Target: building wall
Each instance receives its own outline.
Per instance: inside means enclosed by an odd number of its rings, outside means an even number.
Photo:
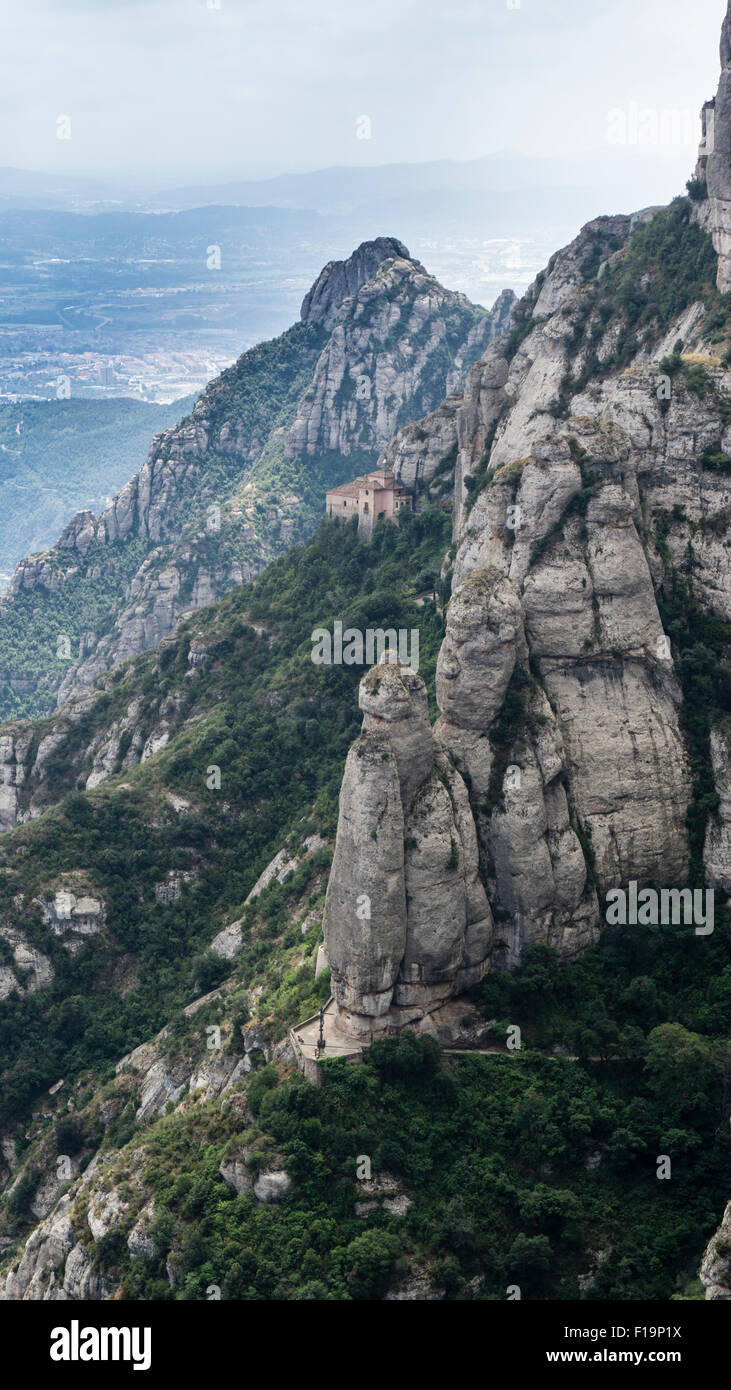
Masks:
[[[374,487],[373,482],[368,479],[361,486],[357,496],[344,497],[333,493],[326,494],[326,515],[348,521],[354,514],[359,516],[358,535],[363,539],[369,539],[372,534],[375,523],[380,517],[389,520],[397,519],[399,511],[404,507],[410,507],[410,499],[397,496],[393,488]]]
[[[334,517],[348,520],[359,511],[358,502],[358,497],[347,497],[345,498],[331,494],[326,494],[326,512],[329,517]]]

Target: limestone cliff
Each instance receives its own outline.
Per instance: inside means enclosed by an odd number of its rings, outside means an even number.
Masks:
[[[335,996],[350,1031],[371,1033],[400,1026],[479,980],[486,969],[492,934],[492,918],[478,873],[477,842],[464,782],[441,751],[430,728],[424,680],[406,668],[385,664],[373,668],[360,684],[360,704],[364,713],[363,732],[348,756],[341,794],[337,840],[326,900],[323,929]]]
[[[0,1302],[21,1300],[74,1301],[113,1299],[120,1283],[116,1271],[102,1271],[94,1258],[96,1243],[111,1233],[123,1238],[123,1246],[130,1255],[152,1258],[161,1244],[154,1203],[141,1183],[121,1184],[115,1171],[113,1151],[96,1151],[90,1162],[81,1165],[76,1156],[67,1156],[68,1170],[59,1176],[59,1163],[48,1134],[40,1125],[33,1134],[36,1188],[30,1211],[37,1222],[16,1259],[0,1280]],[[266,1031],[250,1027],[231,1039],[232,1050],[201,1053],[194,1034],[185,1050],[172,1056],[166,1030],[119,1060],[112,1083],[91,1101],[99,1134],[113,1128],[126,1106],[134,1110],[136,1121],[146,1127],[171,1110],[214,1104],[241,1121],[253,1119],[246,1106],[242,1085],[253,1066],[271,1058],[273,1047]],[[236,1152],[220,1165],[220,1176],[239,1191],[250,1190],[261,1205],[283,1198],[291,1184],[287,1174],[271,1166],[249,1172],[244,1158]],[[26,1168],[5,1173],[0,1162],[0,1176],[11,1196]],[[217,998],[213,993],[188,1007],[185,1015],[193,1029],[197,1012]],[[168,1259],[167,1276],[171,1287],[180,1279],[179,1256]]]
[[[710,747],[715,786],[718,797],[718,805],[709,818],[704,855],[707,880],[710,885],[721,892],[731,896],[731,729],[728,719],[718,723],[710,732]]]
[[[407,488],[427,488],[429,496],[441,496],[451,481],[459,446],[458,428],[465,403],[459,386],[464,377],[461,353],[455,361],[455,371],[448,376],[448,394],[434,411],[399,430],[389,442],[379,461],[379,466],[390,469]],[[509,331],[516,302],[513,292],[509,290],[502,292],[493,306],[488,330],[484,337],[485,348]]]
[[[464,389],[397,434],[383,458],[408,481],[454,469],[453,546],[444,570],[452,589],[435,683],[440,715],[432,734],[469,802],[468,820],[479,858],[478,883],[493,919],[480,969],[517,965],[529,943],[543,942],[571,956],[595,941],[606,925],[604,897],[612,887],[685,885],[703,873],[703,836],[707,881],[723,895],[729,884],[728,728],[719,712],[724,695],[711,696],[710,733],[698,733],[687,654],[696,627],[700,661],[711,661],[705,635],[723,652],[731,611],[728,527],[731,510],[731,363],[726,285],[722,192],[731,170],[724,132],[730,30],[727,17],[722,44],[723,75],[716,105],[716,146],[707,166],[714,256],[693,196],[634,216],[598,217],[552,260],[514,311],[512,330],[494,340],[469,373]],[[343,885],[353,854],[346,827],[358,824],[366,857],[353,881],[372,897],[378,882],[378,850],[368,850],[371,827],[388,825],[398,902],[402,891],[398,845],[413,836],[425,846],[419,883],[427,886],[459,838],[446,818],[439,830],[427,795],[401,824],[392,733],[382,748],[366,728],[346,767],[327,935],[339,1006],[400,1023],[401,983],[409,971],[430,970],[428,948],[411,926],[420,906],[391,907],[383,978],[371,994],[355,968],[360,933]],[[457,933],[441,985],[460,989],[459,912],[450,907],[442,916]],[[388,803],[369,806],[375,773],[389,784]],[[378,974],[379,920],[364,956]]]
[[[385,240],[371,245],[381,248],[381,261],[372,268],[373,255],[350,271],[340,263],[326,268],[302,306],[303,321],[327,325],[330,336],[285,442],[286,457],[334,452],[347,456],[385,446],[403,421],[437,406],[452,383],[462,384],[468,366],[478,357],[492,337],[492,315],[475,319],[475,310],[465,297],[446,290],[399,244]],[[494,325],[502,329],[506,317],[505,300],[501,304]]]
[[[360,681],[361,732],[347,755],[322,926],[340,1023],[361,1042],[418,1021],[450,1000],[453,1033],[459,1032],[463,992],[542,942],[569,959],[593,944],[607,925],[604,896],[611,887],[707,884],[723,896],[731,881],[731,799],[728,728],[731,476],[731,321],[724,280],[721,183],[711,174],[707,199],[691,197],[638,215],[597,218],[554,258],[515,310],[509,332],[488,343],[460,388],[447,371],[441,400],[427,371],[408,388],[429,407],[385,444],[383,455],[404,480],[440,495],[454,473],[453,544],[444,561],[442,595],[451,587],[434,682],[440,717],[431,725],[425,684],[415,671],[383,661]],[[114,1077],[90,1097],[88,1076],[55,1080],[30,1122],[0,1136],[0,1180],[16,1198],[32,1172],[32,1229],[7,1256],[0,1298],[57,1299],[127,1296],[107,1247],[163,1263],[169,1289],[182,1293],[181,1243],[156,1219],[153,1190],[170,1172],[153,1163],[170,1136],[197,1152],[201,1132],[227,1145],[214,1172],[249,1204],[286,1196],[290,1181],[272,1141],[262,1147],[243,1086],[262,1060],[286,1058],[261,1025],[275,997],[289,1025],[318,930],[321,880],[308,885],[279,943],[289,954],[266,963],[281,904],[245,930],[239,920],[210,921],[211,879],[199,846],[206,826],[230,820],[238,837],[227,868],[269,807],[248,767],[237,764],[253,805],[237,823],[236,787],[217,815],[199,792],[180,797],[161,763],[223,708],[201,761],[252,729],[250,716],[292,701],[292,726],[266,725],[300,779],[299,737],[344,714],[342,688],[326,680],[303,711],[286,685],[303,681],[297,639],[269,674],[239,731],[226,704],[253,627],[231,595],[115,682],[111,675],[40,725],[8,724],[0,745],[2,827],[36,817],[63,794],[65,809],[8,836],[3,875],[7,896],[0,992],[33,1009],[90,934],[101,963],[114,903],[79,875],[53,875],[28,902],[19,892],[38,843],[60,855],[59,820],[88,814],[149,779],[155,799],[144,831],[182,815],[175,857],[149,890],[162,913],[171,913],[199,872],[213,957],[246,960],[245,1000],[232,979],[181,1009],[179,987],[167,999],[172,1024],[121,1057]],[[388,396],[392,293],[398,295],[415,361],[425,341],[440,347],[439,308],[417,328],[420,298],[437,294],[398,243],[327,269],[303,305],[309,374],[277,436],[278,447],[360,449],[366,434],[347,393],[377,365],[364,398],[372,439],[395,424]],[[657,1149],[622,1126],[607,1137],[613,1099],[596,1107],[593,1138],[576,1111],[570,1173],[601,1171],[627,1159],[644,1183]],[[536,1092],[509,1094],[519,1143],[535,1116],[545,1141],[525,1163],[536,1194],[571,1180],[553,1165],[554,1138],[568,1123],[564,1093],[548,1124],[543,1104],[557,1063],[536,1072]],[[149,500],[166,479],[166,459],[156,456],[154,468],[109,515],[116,545],[146,516],[176,621],[175,579],[164,566],[167,517]],[[290,832],[247,895],[243,917],[268,884],[276,893],[323,841],[304,834],[300,804]],[[295,1138],[292,1190],[321,1160],[303,1153],[318,1128],[293,1092],[275,1113]],[[469,1161],[483,1206],[484,1182],[505,1171],[473,1149],[460,1154],[439,1220],[473,1240],[452,1198]],[[587,1203],[592,1259],[577,1288],[589,1291],[603,1262],[616,1258],[619,1296],[633,1297],[632,1253],[596,1247],[596,1188]],[[704,1254],[699,1276],[710,1300],[729,1298],[729,1210]],[[80,1159],[60,1182],[49,1117],[82,1116]],[[102,580],[95,520],[85,514],[64,535],[70,568],[85,563]],[[697,1134],[691,1114],[666,1142],[665,1095],[660,1095],[658,1142],[679,1147]],[[198,705],[194,692],[228,649],[229,661]],[[709,1231],[706,1201],[695,1213],[698,1262]],[[197,436],[198,420],[175,466],[196,468]],[[195,1223],[204,1191],[192,1181],[182,1189]],[[338,1149],[329,1187],[342,1203],[343,1149]],[[477,322],[455,355],[464,366],[482,330]],[[236,429],[229,398],[217,438],[220,447]],[[63,590],[66,571],[49,564],[48,592]],[[701,1033],[715,1005],[711,990],[698,1007]],[[129,583],[143,583],[154,549],[139,562]],[[223,1046],[212,1051],[205,1037],[223,1023]],[[430,1206],[418,1209],[419,1231],[435,1224]],[[134,871],[124,909],[143,891]],[[197,1038],[184,1032],[200,1007]],[[273,649],[283,635],[258,628]],[[615,1229],[628,1222],[623,1194]],[[244,685],[235,687],[232,703],[245,705]],[[149,1148],[134,1126],[150,1124]],[[728,20],[721,59],[729,67]],[[639,1096],[636,1128],[649,1108]],[[217,1012],[228,994],[233,1013]]]
[[[348,260],[329,262],[323,269],[304,299],[301,308],[302,321],[321,324],[329,330],[335,325],[344,301],[358,292],[377,271],[384,260],[397,259],[410,260],[408,249],[397,238],[381,237],[361,245]]]
[[[731,1301],[731,1202],[726,1207],[720,1227],[711,1239],[704,1254],[699,1274],[700,1279],[705,1289],[705,1298],[710,1301]]]

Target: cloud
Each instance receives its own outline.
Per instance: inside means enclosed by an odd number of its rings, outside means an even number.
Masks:
[[[334,164],[477,157],[505,147],[559,156],[603,142],[607,110],[630,100],[695,109],[716,87],[718,35],[726,0],[554,0],[523,0],[517,9],[504,0],[324,0],[220,0],[220,10],[198,0],[24,0],[3,33],[0,164],[98,175],[195,181],[245,177]],[[56,140],[57,115],[71,116],[72,140]],[[366,114],[372,121],[371,140],[356,139],[356,117]]]

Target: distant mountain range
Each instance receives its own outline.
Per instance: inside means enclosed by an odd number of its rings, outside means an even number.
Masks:
[[[610,148],[571,161],[502,154],[474,161],[333,168],[270,178],[164,189],[0,168],[0,396],[16,399],[54,395],[54,377],[68,375],[71,396],[134,395],[165,403],[199,388],[244,349],[282,331],[292,320],[305,289],[323,263],[389,231],[404,240],[437,278],[488,308],[505,286],[523,294],[556,245],[568,243],[585,222],[616,207],[628,212],[683,190],[674,159],[659,157],[648,172],[645,159]]]
[[[492,194],[530,190],[592,191],[601,201],[608,193],[610,206],[627,201],[638,204],[664,199],[683,189],[684,150],[653,148],[651,162],[628,152],[626,147],[608,146],[567,158],[535,157],[508,151],[469,161],[447,160],[382,165],[340,166],[298,173],[287,173],[264,179],[236,180],[164,188],[0,167],[0,207],[98,210],[103,207],[133,210],[180,210],[204,205],[219,204],[314,210],[329,215],[343,215],[393,199],[408,200],[424,194],[477,192]],[[593,213],[607,210],[597,206]]]

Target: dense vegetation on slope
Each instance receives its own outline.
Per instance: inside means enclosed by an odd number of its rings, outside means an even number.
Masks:
[[[191,549],[182,566],[182,592],[191,587],[200,562],[226,567],[259,555],[242,537],[241,522],[245,505],[238,493],[248,480],[258,452],[263,450],[270,432],[292,424],[298,399],[306,388],[326,335],[317,326],[299,323],[278,338],[252,349],[211,384],[204,396],[214,422],[244,427],[248,448],[242,453],[209,447],[195,468],[185,470],[160,520],[162,535],[190,541]],[[110,630],[129,582],[154,544],[140,527],[123,541],[93,542],[83,557],[56,550],[52,554],[53,584],[24,590],[4,607],[0,621],[0,717],[41,716],[53,707],[55,689],[79,654],[82,635],[92,630],[99,638]],[[281,485],[288,476],[283,460],[279,470],[266,461],[257,498],[249,499],[258,539],[265,551],[270,541],[274,550],[283,548],[276,508],[276,481]],[[322,513],[322,493],[303,499],[302,534],[311,532]],[[220,529],[212,534],[207,526],[210,506],[220,506]],[[153,560],[153,571],[160,572],[171,561],[167,550],[160,549]],[[159,455],[164,462],[170,450],[169,441]],[[66,638],[69,646],[59,648],[58,637]],[[179,424],[190,424],[194,417],[188,414]]]
[[[390,431],[439,405],[450,382],[459,381],[476,358],[489,329],[490,314],[424,276],[423,268],[389,256],[364,287],[363,301],[339,285],[337,265],[326,270],[333,282],[328,289],[343,318],[329,333],[320,323],[301,320],[277,338],[254,347],[209,384],[189,414],[155,446],[137,498],[126,496],[120,507],[122,540],[89,548],[56,547],[23,570],[23,594],[0,605],[0,719],[49,713],[59,689],[82,688],[91,674],[85,661],[94,647],[93,674],[159,639],[189,607],[199,607],[255,574],[290,545],[308,538],[322,519],[326,491],[374,465]],[[286,443],[299,416],[297,457],[285,457]],[[373,397],[357,395],[364,372],[373,382]],[[317,364],[317,383],[308,395]]]
[[[191,1100],[175,1113],[134,1128],[135,1094],[104,1136],[105,1179],[130,1205],[130,1215],[94,1246],[84,1234],[98,1269],[120,1283],[122,1298],[205,1298],[216,1285],[225,1299],[375,1299],[403,1279],[422,1277],[422,1292],[502,1300],[516,1283],[524,1298],[656,1298],[698,1295],[694,1279],[699,1247],[713,1229],[725,1198],[729,1153],[727,1114],[731,1056],[723,1036],[731,994],[731,938],[728,921],[703,942],[677,929],[617,930],[574,965],[541,948],[531,950],[523,970],[488,981],[481,992],[484,1010],[494,1020],[496,1055],[440,1059],[434,1043],[410,1035],[376,1044],[360,1068],[341,1061],[327,1062],[322,1091],[263,1059],[230,1109]],[[253,974],[246,960],[193,1019],[173,1019],[166,1051],[172,1058],[187,1041],[194,1063],[205,1051],[205,1028],[217,1023],[233,1049],[235,1028],[248,1018],[246,980],[267,981],[291,1016],[316,1004],[313,943],[306,941],[304,964],[284,969],[262,955]],[[237,1194],[219,1175],[219,1163],[244,1152],[253,1179],[273,1164],[286,1167],[293,1189],[277,1207],[261,1207],[250,1191]],[[113,1095],[109,1087],[89,1106],[89,1089],[78,1091],[74,1111],[56,1122],[56,1145],[68,1144],[71,1124],[76,1152],[100,1141],[98,1102]],[[131,1256],[125,1238],[141,1207],[153,1200],[155,1254]],[[32,1176],[24,1193],[3,1204],[3,1230],[22,1229],[22,1202],[33,1198]],[[521,1052],[500,1051],[507,1022],[524,1028]],[[277,887],[260,909],[275,933],[283,890]],[[537,1052],[550,1044],[578,1048],[583,1060]],[[305,872],[289,899],[310,905]],[[366,1157],[377,1189],[360,1184]],[[670,1176],[659,1176],[658,1159],[671,1158]],[[299,927],[293,926],[285,940],[292,956]],[[394,1209],[381,1200],[395,1191],[403,1201]],[[81,1204],[77,1229],[85,1230]]]
[[[40,602],[37,590],[25,589],[16,594],[3,613],[0,625],[0,708],[3,720],[15,717],[37,718],[47,714],[54,704],[53,691],[79,653],[82,634],[94,628],[101,635],[111,627],[120,588],[129,583],[151,547],[143,536],[129,543],[92,541],[87,552],[89,569],[78,568],[71,581],[59,584],[49,603],[45,592]]]
[[[47,770],[60,804],[39,820],[21,826],[0,840],[0,914],[5,925],[18,925],[54,963],[58,974],[49,993],[0,1002],[0,1122],[18,1114],[37,1092],[65,1074],[111,1061],[163,1025],[171,1008],[193,997],[194,958],[239,908],[260,871],[291,832],[299,845],[304,821],[327,833],[334,832],[342,766],[349,744],[358,731],[357,686],[363,668],[313,665],[311,631],[340,618],[346,626],[421,629],[421,673],[432,683],[443,624],[432,600],[417,608],[412,600],[426,581],[433,583],[447,543],[448,518],[437,510],[407,517],[401,530],[381,523],[370,546],[358,542],[351,527],[326,522],[307,547],[294,549],[256,580],[189,622],[160,650],[117,672],[104,697],[74,736],[87,739],[127,707],[134,694],[157,713],[167,700],[177,711],[178,732],[157,758],[113,778],[88,795],[77,791],[68,744],[58,750]],[[108,905],[107,931],[70,957],[41,919],[34,900],[69,869],[79,870]],[[198,876],[175,905],[158,904],[153,888],[171,870],[195,870]],[[140,982],[122,997],[107,982],[117,960],[133,964]],[[207,644],[207,660],[191,679],[188,654],[192,638]],[[220,790],[207,787],[210,767],[220,768]],[[186,799],[188,807],[178,814],[170,805],[170,794]],[[267,628],[259,637],[251,622]]]
[[[107,1158],[103,1180],[128,1204],[123,1221],[94,1243],[80,1196],[73,1219],[96,1267],[125,1298],[206,1298],[214,1286],[231,1299],[366,1299],[420,1275],[422,1295],[503,1300],[516,1283],[526,1298],[697,1296],[697,1260],[728,1196],[731,966],[731,922],[718,904],[713,935],[698,939],[691,928],[615,928],[574,964],[535,947],[519,971],[490,978],[473,996],[492,1029],[494,1055],[441,1060],[432,1042],[409,1035],[375,1045],[361,1067],[328,1061],[319,1092],[296,1076],[282,1051],[272,1063],[254,1051],[251,1071],[221,1103],[186,1097],[138,1123],[141,1083],[130,1073],[112,1078],[120,1054],[165,1025],[157,1046],[166,1064],[194,1077],[206,1057],[206,1029],[220,1027],[227,1056],[239,1057],[245,1025],[260,1026],[271,1044],[327,997],[328,972],[314,978],[329,849],[303,854],[302,839],[315,831],[332,835],[344,755],[360,724],[355,701],[359,668],[316,668],[309,659],[311,631],[340,617],[347,627],[420,627],[422,666],[431,693],[443,619],[432,598],[447,541],[445,516],[427,510],[361,547],[350,530],[331,524],[244,589],[189,622],[160,650],[109,677],[79,736],[81,745],[138,699],[145,735],[165,716],[173,727],[168,746],[135,771],[123,768],[89,796],[73,788],[81,768],[62,747],[49,758],[47,776],[61,804],[3,840],[2,914],[53,960],[58,974],[49,992],[0,1004],[0,1050],[6,1065],[0,1119],[25,1118],[15,1146],[29,1157],[21,1181],[0,1203],[1,1238],[19,1241],[34,1223],[30,1205],[42,1180],[41,1148]],[[620,256],[598,280],[589,255],[586,294],[600,318],[604,282],[612,278],[618,345],[634,329],[654,340],[684,303],[707,292],[707,242],[676,205],[636,232],[629,245],[642,294],[637,300]],[[700,846],[714,793],[709,781],[709,727],[728,701],[728,631],[698,612],[690,586],[668,566],[660,603],[683,688],[695,793],[689,815],[694,881],[701,882]],[[60,884],[73,867],[109,905],[106,930],[71,957],[40,922],[33,900]],[[234,1157],[252,1174],[285,1167],[293,1186],[282,1202],[268,1207],[223,1180],[218,1165]],[[261,868],[284,845],[297,867],[246,909],[242,902]],[[492,732],[495,747],[509,747],[522,713],[519,677]],[[153,1253],[132,1255],[125,1239],[141,1210],[154,1202]],[[243,949],[233,961],[207,950],[216,931],[239,915]],[[175,871],[189,874],[176,903],[157,902],[155,888]],[[361,1187],[357,1165],[368,1156],[376,1188]],[[675,266],[675,286],[663,285],[663,257]],[[520,1052],[504,1046],[516,1025],[523,1031]],[[63,1074],[61,1098],[41,1094]],[[220,790],[208,787],[210,769],[220,770]],[[203,655],[191,673],[191,642]]]
[[[598,274],[599,264],[589,258],[584,272],[587,282],[567,340],[577,366],[566,375],[553,410],[556,415],[566,415],[569,399],[592,381],[627,367],[641,349],[654,347],[686,307],[699,300],[706,306],[708,326],[719,342],[725,343],[731,321],[731,296],[719,294],[715,285],[717,262],[710,236],[692,221],[690,199],[677,198],[648,222],[635,228],[625,247]],[[597,348],[608,335],[614,344],[611,352],[600,357]]]
[[[282,1153],[295,1187],[278,1211],[260,1208],[250,1194],[236,1195],[218,1176],[222,1137],[212,1111],[179,1124],[162,1120],[150,1140],[140,1139],[149,1186],[181,1245],[182,1297],[202,1299],[213,1282],[227,1298],[381,1298],[392,1280],[416,1268],[447,1294],[502,1299],[517,1282],[524,1297],[579,1298],[579,1274],[595,1273],[588,1297],[667,1298],[693,1281],[700,1232],[711,1233],[724,1199],[729,1150],[721,1081],[708,1046],[679,1026],[652,1030],[643,1063],[596,1067],[536,1055],[474,1057],[440,1064],[436,1046],[409,1036],[375,1045],[362,1068],[329,1062],[322,1092],[295,1078],[277,1085],[273,1067],[259,1073],[248,1091],[257,1122],[228,1142],[251,1145],[260,1155]],[[355,1213],[357,1158],[370,1156],[374,1173],[399,1177],[413,1203],[404,1218],[378,1204],[366,1221]],[[127,1258],[121,1265],[127,1297],[171,1297],[161,1265]],[[663,1182],[656,1175],[656,1156],[672,1153],[672,1179]],[[123,1156],[129,1168],[135,1164],[135,1149]]]
[[[328,977],[313,978],[319,924],[301,933],[300,920],[321,911],[329,853],[323,849],[242,913],[243,898],[273,851],[285,843],[293,853],[313,829],[333,833],[343,757],[361,722],[355,705],[359,668],[313,666],[310,633],[339,615],[347,626],[420,626],[423,672],[431,688],[442,626],[434,605],[413,608],[413,596],[433,584],[447,540],[444,514],[429,512],[407,520],[402,531],[381,525],[371,546],[359,545],[350,528],[327,523],[304,549],[293,550],[249,586],[192,620],[174,640],[111,679],[96,718],[107,720],[136,693],[180,706],[180,727],[166,749],[136,771],[120,773],[88,796],[70,789],[57,809],[3,839],[4,918],[18,922],[18,884],[24,889],[23,927],[58,968],[51,991],[0,1005],[4,1122],[33,1104],[69,1148],[68,1123],[84,1164],[100,1142],[112,1161],[108,1179],[135,1198],[129,1219],[92,1247],[94,1261],[131,1298],[204,1298],[212,1283],[228,1298],[370,1298],[414,1271],[449,1297],[505,1298],[507,1285],[518,1283],[525,1297],[666,1297],[690,1291],[699,1251],[723,1206],[729,1155],[726,1116],[731,1069],[725,1036],[731,993],[731,934],[726,913],[709,939],[675,928],[617,930],[573,965],[535,948],[520,971],[490,979],[475,996],[492,1025],[499,1050],[509,1025],[522,1027],[522,1053],[439,1062],[428,1040],[379,1044],[361,1069],[331,1061],[320,1093],[278,1065],[255,1068],[246,1083],[244,1112],[191,1101],[169,1116],[135,1125],[135,1095],[105,1133],[98,1111],[119,1055],[166,1024],[168,1056],[205,1054],[205,1028],[217,1023],[233,1053],[242,1024],[261,1018],[275,1038],[327,996]],[[110,906],[106,931],[71,958],[33,916],[32,899],[73,864]],[[217,1170],[222,1159],[245,1147],[252,1175],[273,1162],[286,1166],[294,1185],[282,1204],[263,1208],[249,1192],[237,1195]],[[356,1159],[368,1154],[376,1181],[390,1173],[413,1204],[403,1216],[387,1209],[378,1195],[367,1219],[357,1214]],[[17,1238],[27,1228],[39,1170],[33,1165],[0,1212],[2,1230]],[[131,1256],[124,1240],[136,1209],[155,1202],[155,1257]],[[241,913],[244,949],[233,963],[205,951],[217,929]],[[175,904],[155,903],[154,887],[171,867],[199,870]],[[186,656],[192,639],[206,644],[207,660],[190,681]],[[179,1012],[203,989],[215,993],[191,1019]],[[63,1105],[39,1096],[63,1074]],[[672,1157],[671,1181],[655,1176],[661,1154]],[[206,789],[206,770],[221,767],[221,791]],[[170,792],[190,803],[173,816],[166,800]],[[567,1049],[581,1060],[539,1055],[550,1048]]]

